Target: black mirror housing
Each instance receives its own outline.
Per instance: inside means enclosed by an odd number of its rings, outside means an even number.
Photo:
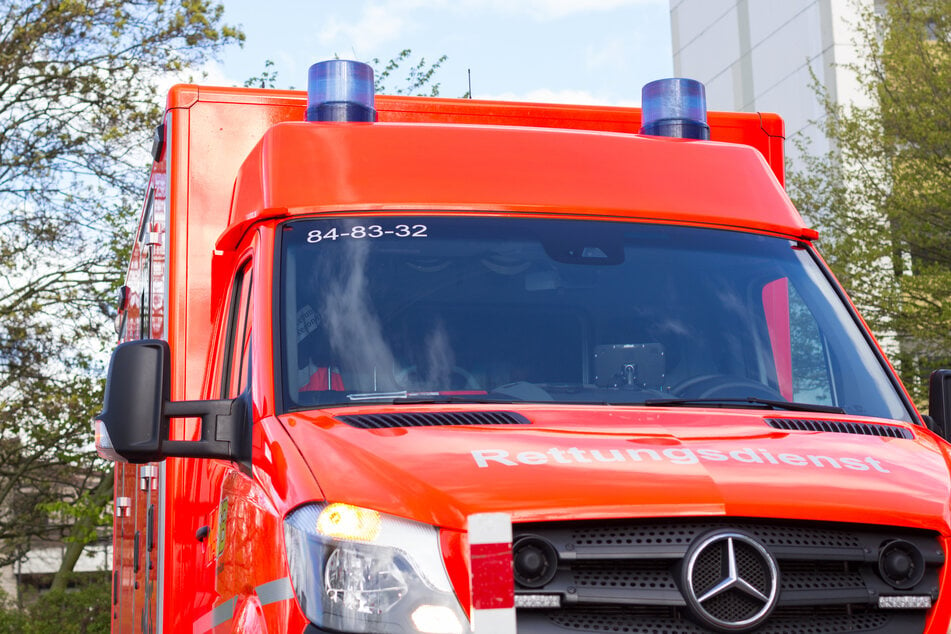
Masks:
[[[107,432],[112,454],[130,463],[158,462],[168,457],[221,458],[245,462],[250,460],[249,394],[245,393],[233,400],[188,401],[170,402],[170,350],[167,341],[152,339],[127,342],[119,345],[113,353],[107,377],[103,410],[97,417]],[[170,418],[201,417],[201,438],[196,441],[169,441]]]
[[[943,369],[931,372],[929,388],[929,414],[937,428],[935,431],[944,438],[948,439],[951,432],[951,370]]]
[[[160,340],[140,340],[120,344],[113,353],[108,370],[103,410],[97,417],[105,426],[115,452],[130,463],[143,463],[161,460],[161,439],[168,435],[167,422],[162,415],[164,403],[169,400],[170,380],[170,352],[167,342]]]

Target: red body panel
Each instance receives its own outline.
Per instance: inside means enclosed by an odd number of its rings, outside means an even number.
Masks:
[[[295,414],[283,416],[301,445],[323,448],[310,458],[315,473],[349,472],[346,481],[321,481],[322,491],[330,501],[342,500],[435,525],[464,530],[466,516],[475,512],[508,512],[518,521],[622,517],[716,516],[767,517],[889,524],[900,516],[906,525],[941,530],[950,520],[947,502],[951,491],[945,456],[930,435],[911,440],[842,434],[831,449],[825,433],[779,431],[766,425],[763,414],[716,410],[670,411],[631,407],[613,407],[607,412],[595,407],[523,405],[518,410],[533,422],[529,428],[418,428],[383,430],[356,429],[334,419],[334,414],[359,415],[362,410],[324,410],[318,415]],[[558,492],[557,496],[539,495],[541,489]],[[869,496],[877,496],[874,508],[868,505]],[[381,480],[391,483],[385,490],[378,485]]]
[[[293,214],[360,209],[393,210],[417,209],[434,210],[531,211],[693,223],[760,230],[801,237],[806,226],[775,179],[751,176],[770,172],[760,153],[746,146],[670,140],[622,134],[591,135],[535,129],[510,129],[498,127],[374,124],[357,125],[290,123],[273,126],[255,147],[238,175],[230,226],[243,228],[259,217],[288,210]],[[407,148],[414,148],[413,161],[406,160]],[[307,175],[317,173],[323,177],[317,180]]]

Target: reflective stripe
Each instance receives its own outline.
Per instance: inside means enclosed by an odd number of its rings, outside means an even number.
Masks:
[[[225,623],[233,618],[237,601],[237,597],[232,597],[231,599],[224,603],[215,607],[211,613],[211,627],[213,628]]]
[[[195,621],[193,628],[194,634],[201,634],[227,622],[234,618],[238,597],[236,596],[215,607],[210,611]],[[267,605],[295,598],[289,577],[285,577],[257,586],[255,592],[262,607]]]
[[[193,634],[203,634],[211,630],[211,614],[210,612],[198,618],[193,624]]]
[[[490,634],[515,634],[517,630],[516,614],[514,609],[480,609],[472,608],[472,632],[479,634],[485,633]]]
[[[294,598],[294,596],[289,577],[283,578],[260,585],[255,590],[262,606]]]
[[[515,634],[517,629],[512,570],[513,562],[511,515],[502,513],[482,513],[468,516],[471,604],[470,616],[473,634]]]

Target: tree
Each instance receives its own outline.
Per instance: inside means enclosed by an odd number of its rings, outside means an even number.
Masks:
[[[379,58],[372,58],[369,63],[374,68],[375,82],[375,93],[382,94],[426,96],[439,97],[440,85],[436,80],[437,73],[449,56],[441,55],[435,62],[427,63],[424,57],[407,67],[405,65],[412,55],[412,49],[403,49],[394,57],[383,64]],[[243,85],[247,87],[266,88],[276,89],[278,73],[272,60],[265,60],[262,72],[246,80]],[[401,70],[406,73],[402,80],[397,79]],[[468,92],[463,98],[469,98]]]
[[[37,540],[62,539],[81,545],[94,538],[111,496],[110,477],[90,453],[92,417],[101,405],[101,369],[97,356],[110,336],[102,327],[113,310],[108,295],[119,282],[148,159],[145,150],[162,111],[156,85],[162,78],[200,63],[226,45],[244,40],[242,33],[223,23],[223,7],[207,0],[5,0],[0,7],[0,565],[16,560]]]
[[[822,124],[835,149],[825,156],[807,158],[804,170],[790,174],[789,190],[800,210],[821,229],[823,253],[877,335],[886,343],[904,382],[918,403],[926,399],[928,373],[938,367],[951,367],[951,0],[887,0],[878,12],[870,7],[861,12],[859,34],[863,58],[851,67],[873,105],[864,109],[836,104],[820,91],[828,113]]]
[[[399,83],[395,83],[397,73],[412,54],[412,49],[403,49],[399,54],[388,61],[381,67],[381,60],[375,57],[370,61],[375,70],[375,88],[378,93],[400,95],[410,95],[439,97],[440,83],[435,81],[437,72],[449,56],[443,54],[434,62],[427,65],[425,58],[421,57],[418,62],[412,65],[407,69],[405,78]]]

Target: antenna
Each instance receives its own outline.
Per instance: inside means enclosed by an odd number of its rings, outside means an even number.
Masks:
[[[468,96],[470,100],[473,98],[472,93],[471,70],[471,67],[470,69],[467,69],[468,79]]]

